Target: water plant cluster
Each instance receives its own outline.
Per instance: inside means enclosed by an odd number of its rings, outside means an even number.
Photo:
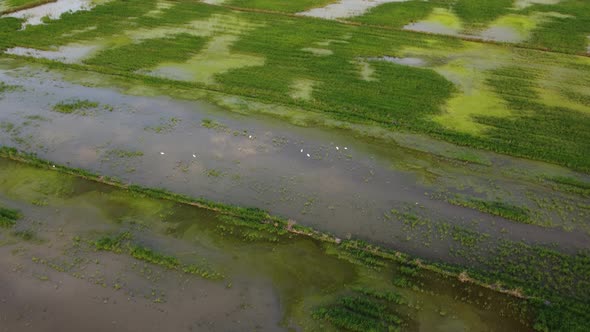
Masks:
[[[9,228],[15,225],[17,220],[21,218],[22,217],[19,211],[1,206],[0,207],[0,227],[5,228]]]
[[[209,267],[192,264],[183,264],[175,257],[156,252],[149,248],[132,242],[133,237],[131,233],[124,232],[110,238],[109,236],[100,238],[94,242],[95,249],[103,251],[111,251],[115,253],[126,253],[138,260],[161,266],[171,270],[177,270],[189,274],[201,276],[203,278],[216,280],[223,279],[223,275],[210,269]]]
[[[59,102],[53,106],[53,110],[60,113],[67,114],[71,114],[77,112],[82,112],[99,107],[99,103],[87,100],[83,100],[75,99],[75,100]]]

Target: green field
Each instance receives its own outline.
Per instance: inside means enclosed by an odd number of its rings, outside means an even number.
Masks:
[[[125,297],[137,296],[133,287],[152,290],[142,296],[155,306],[165,302],[163,291],[178,291],[172,278],[202,282],[216,299],[240,292],[227,324],[255,319],[248,312],[268,308],[273,326],[311,331],[417,331],[423,326],[490,330],[587,331],[590,300],[590,223],[590,1],[580,0],[416,0],[378,3],[342,0],[185,0],[96,0],[82,10],[33,18],[40,24],[27,25],[28,18],[0,17],[0,108],[0,142],[0,180],[0,249],[27,263],[2,260],[1,266],[45,282],[57,271],[108,289],[105,276],[85,275],[93,260],[125,265],[143,276],[127,283],[129,269],[113,278],[114,290],[126,289]],[[40,4],[36,1],[10,0],[0,2],[0,11],[8,13]],[[333,18],[312,17],[318,8],[339,13]],[[54,252],[54,243],[62,253],[39,259],[39,252]],[[170,308],[191,306],[171,299]],[[243,295],[259,286],[270,291]]]
[[[589,58],[463,41],[458,39],[344,24],[310,18],[233,11],[196,2],[178,3],[154,16],[148,13],[156,7],[156,1],[109,2],[91,11],[65,15],[59,20],[17,31],[17,19],[1,19],[2,35],[0,47],[4,49],[16,46],[43,49],[79,43],[98,46],[99,50],[82,60],[77,68],[139,78],[150,84],[171,84],[187,90],[201,88],[250,97],[269,102],[295,106],[353,123],[366,123],[392,129],[418,132],[455,143],[559,164],[583,171],[590,170],[590,149],[587,128],[589,124]],[[422,59],[420,68],[376,59],[384,56]]]

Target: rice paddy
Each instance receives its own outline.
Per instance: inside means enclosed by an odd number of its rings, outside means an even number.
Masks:
[[[254,0],[190,1],[148,0],[28,1],[0,0],[0,252],[3,325],[10,331],[35,326],[41,329],[97,330],[430,331],[584,331],[588,329],[590,263],[590,4],[580,0],[494,0],[308,1]]]

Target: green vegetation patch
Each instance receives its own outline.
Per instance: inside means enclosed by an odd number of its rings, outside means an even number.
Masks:
[[[183,33],[171,37],[154,39],[150,39],[137,43],[126,45],[120,47],[108,48],[100,52],[92,58],[84,61],[84,63],[91,65],[108,67],[112,69],[134,72],[140,69],[147,69],[152,68],[163,62],[185,62],[198,53],[204,45],[207,39]]]
[[[87,100],[74,99],[69,101],[63,101],[58,103],[53,106],[53,111],[65,114],[79,113],[83,114],[85,111],[99,107],[99,103]]]
[[[457,144],[556,163],[585,172],[590,171],[590,115],[575,109],[587,102],[584,94],[567,87],[572,80],[583,80],[590,67],[581,65],[583,60],[569,56],[465,42],[455,38],[348,24],[305,17],[233,10],[197,2],[179,2],[155,15],[146,15],[157,8],[156,0],[109,1],[89,11],[69,13],[44,25],[19,30],[19,21],[0,19],[0,49],[17,46],[44,50],[76,43],[89,44],[104,48],[80,65],[63,64],[41,59],[32,59],[55,67],[95,71],[133,80],[151,87],[165,87],[189,98],[198,95],[197,88],[251,98],[257,101],[295,107],[341,121],[421,133]],[[505,1],[440,0],[432,2],[416,1],[385,4],[354,20],[367,20],[390,7],[395,22],[401,22],[396,15],[416,20],[427,13],[431,4],[462,14],[463,20],[480,24],[502,15],[514,5]],[[584,17],[588,5],[576,0],[565,0],[555,5],[533,5],[521,11],[524,16],[535,10],[546,12],[551,8],[558,12]],[[549,105],[541,97],[546,95],[539,85],[548,80],[551,86],[564,86],[567,95],[563,97],[576,107],[558,101]],[[387,61],[367,61],[371,58],[410,56],[415,51],[427,68],[411,67]],[[305,90],[305,98],[292,98],[293,82],[314,82],[313,88]],[[579,71],[561,80],[549,70],[577,64]],[[574,46],[579,50],[587,48],[587,26],[574,35],[584,37]],[[468,115],[448,112],[452,100],[462,105]],[[448,126],[449,122],[477,126],[477,130],[461,130],[467,128]],[[300,5],[307,2],[267,1],[273,4]],[[491,72],[507,64],[513,72]],[[371,71],[370,79],[363,79],[362,67]],[[546,22],[565,20],[580,21],[576,19],[553,17]],[[454,97],[470,95],[466,103]],[[311,53],[310,49],[323,51],[322,56]],[[446,114],[445,123],[436,121]],[[537,66],[544,72],[534,73]],[[384,25],[387,17],[379,19]]]
[[[313,313],[313,318],[324,320],[330,322],[335,328],[351,331],[365,332],[366,331],[400,331],[404,325],[403,321],[393,308],[392,303],[387,300],[381,293],[370,289],[362,289],[362,291],[340,297],[334,304],[328,306],[317,308]],[[402,296],[396,295],[394,304],[397,304],[397,299]]]
[[[498,216],[515,221],[531,224],[532,222],[529,209],[500,201],[490,201],[474,198],[470,198],[466,199],[458,196],[447,200],[452,204],[471,208],[479,210],[483,212]]]
[[[544,177],[544,179],[551,182],[559,187],[560,189],[582,195],[587,197],[590,196],[590,183],[582,181],[572,177],[562,176],[556,176],[554,177]]]
[[[2,93],[14,91],[19,89],[19,86],[11,85],[5,83],[0,81],[0,94]]]
[[[140,157],[144,155],[145,154],[141,151],[133,151],[117,149],[113,149],[115,150],[109,150],[105,152],[105,156],[108,157],[127,158],[131,158]]]
[[[276,243],[280,240],[286,238],[289,234],[284,221],[278,220],[261,220],[257,218],[252,218],[223,215],[219,215],[217,218],[221,223],[216,227],[219,232],[237,237],[250,242],[272,242]]]
[[[104,237],[97,240],[93,243],[96,249],[102,251],[110,251],[116,253],[126,253],[132,256],[133,258],[172,270],[177,270],[188,274],[197,275],[207,279],[211,279],[216,280],[225,278],[221,273],[213,271],[209,267],[191,264],[183,264],[175,257],[158,253],[151,249],[141,245],[132,243],[132,236],[129,232],[125,232],[113,237]]]
[[[9,228],[15,225],[17,220],[21,218],[22,217],[21,213],[17,210],[6,208],[2,206],[0,206],[0,227],[5,228]]]
[[[526,45],[537,48],[555,51],[571,53],[586,54],[589,46],[588,37],[590,34],[590,2],[582,0],[563,0],[555,4],[547,5],[537,4],[524,9],[524,13],[530,14],[536,12],[558,13],[560,15],[555,15],[541,24],[538,28],[533,31],[533,35],[526,43]]]
[[[453,8],[454,12],[467,24],[474,24],[483,25],[492,21],[498,17],[508,13],[514,4],[514,0],[457,0],[457,1]]]
[[[58,0],[4,0],[3,3],[0,3],[0,15],[26,9],[35,7],[44,4],[52,2],[56,2]]]
[[[431,13],[433,9],[442,5],[442,2],[450,2],[450,0],[446,1],[432,1],[413,0],[405,2],[396,2],[386,3],[372,8],[366,13],[364,15],[351,18],[350,20],[367,24],[386,26],[397,28],[401,28],[408,24],[424,19]]]

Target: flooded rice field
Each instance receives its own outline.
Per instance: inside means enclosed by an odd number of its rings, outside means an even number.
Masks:
[[[431,226],[450,225],[488,234],[493,239],[524,240],[530,244],[558,243],[566,253],[588,248],[589,227],[582,197],[565,192],[556,195],[536,177],[568,174],[565,170],[539,168],[537,175],[528,178],[517,170],[525,161],[490,155],[473,163],[462,160],[470,157],[468,152],[451,159],[397,146],[386,146],[356,139],[343,132],[297,127],[266,118],[241,115],[225,111],[211,104],[175,101],[168,98],[138,97],[124,95],[114,90],[81,86],[63,81],[58,75],[49,73],[26,75],[26,68],[3,71],[0,77],[7,84],[20,87],[6,93],[0,101],[0,119],[4,132],[0,144],[13,147],[68,166],[82,168],[144,186],[163,188],[176,192],[231,204],[260,207],[274,214],[288,217],[301,224],[332,233],[341,238],[359,238],[431,259],[457,259],[448,256],[454,240],[434,235],[415,237],[416,229],[410,229],[395,215],[400,211],[419,217]],[[515,222],[454,203],[459,197],[466,199],[501,200],[530,210],[531,222]],[[88,103],[87,108],[61,113],[59,106]],[[503,169],[514,169],[512,174],[497,171],[496,165],[503,165]]]
[[[587,128],[590,118],[589,60],[585,5],[574,0],[530,0],[480,3],[469,0],[282,1],[234,0],[183,2],[163,0],[61,0],[35,3],[29,0],[0,1],[0,55],[0,331],[498,331],[586,331],[590,317],[590,156]]]
[[[1,293],[1,331],[41,331],[68,330],[103,331],[107,329],[135,331],[234,331],[333,330],[323,322],[322,310],[335,314],[346,307],[356,319],[355,309],[368,315],[362,323],[377,330],[432,331],[527,331],[529,313],[522,310],[518,299],[432,273],[420,272],[386,261],[366,265],[355,260],[344,248],[295,235],[279,235],[250,228],[246,223],[233,223],[214,212],[134,194],[48,170],[37,169],[0,158],[0,206],[20,211],[21,217],[12,229],[0,229],[0,263],[3,267]],[[209,275],[188,273],[170,266],[159,266],[153,257],[163,257],[209,271]],[[116,250],[103,244],[124,233],[126,239]],[[370,309],[387,310],[371,317]]]

